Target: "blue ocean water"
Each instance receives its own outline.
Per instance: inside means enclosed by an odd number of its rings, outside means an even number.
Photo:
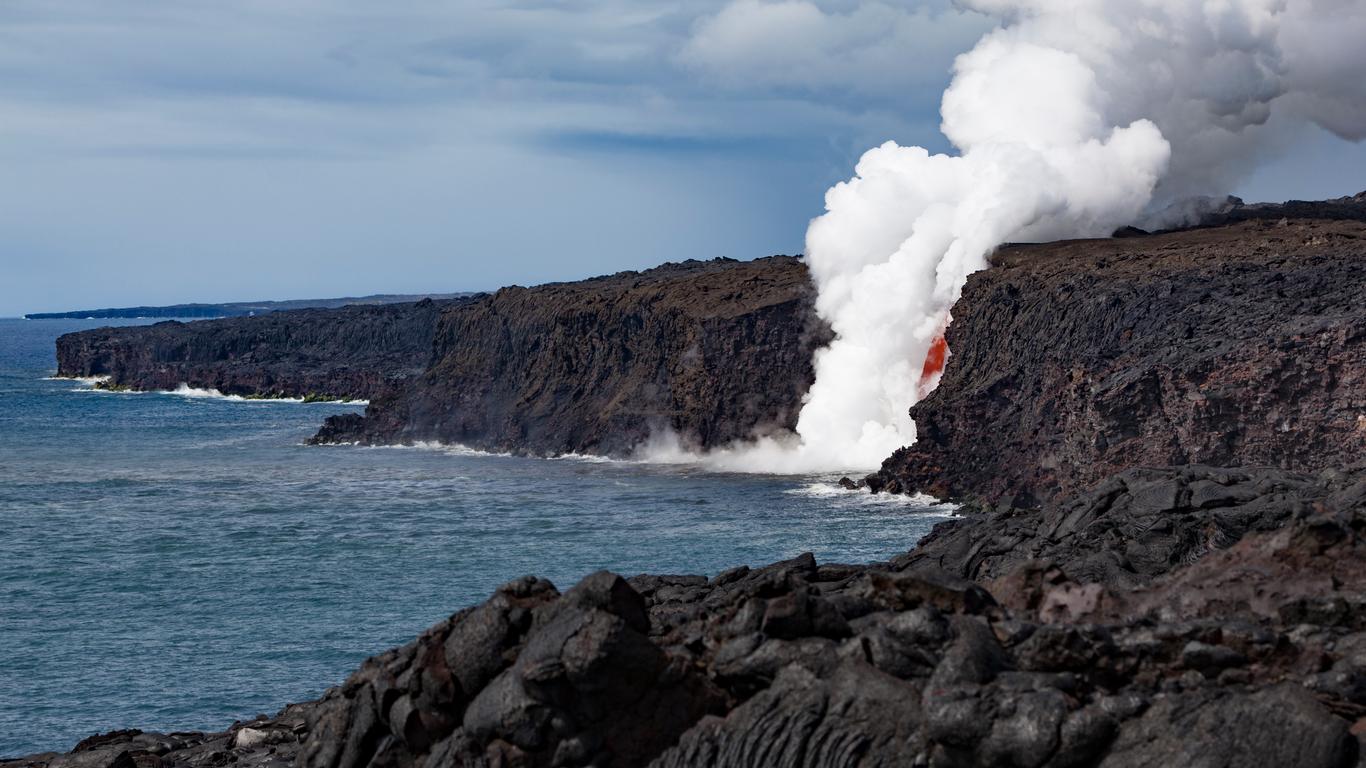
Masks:
[[[67,748],[88,734],[121,727],[166,730],[212,729],[319,694],[342,679],[366,656],[400,643],[511,578],[534,572],[565,588],[599,567],[623,573],[714,573],[737,564],[765,564],[810,550],[822,561],[866,562],[904,552],[946,514],[946,508],[837,491],[831,479],[709,474],[696,468],[571,459],[541,460],[481,455],[458,450],[303,446],[327,414],[360,409],[355,405],[249,402],[168,394],[101,393],[75,381],[44,379],[55,371],[54,342],[59,334],[110,322],[0,320],[0,757]]]

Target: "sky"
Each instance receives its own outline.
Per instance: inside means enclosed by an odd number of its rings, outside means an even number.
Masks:
[[[360,2],[356,0],[11,0],[0,6],[0,315],[113,306],[475,290],[584,277],[690,258],[748,258],[801,251],[807,222],[822,211],[824,190],[849,176],[861,152],[888,139],[948,151],[939,129],[939,100],[955,57],[993,24],[944,0],[875,3],[856,0],[573,0]],[[1266,163],[1229,191],[1254,201],[1338,196],[1366,189],[1366,149],[1319,132]]]

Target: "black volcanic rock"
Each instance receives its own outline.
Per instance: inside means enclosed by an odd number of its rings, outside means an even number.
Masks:
[[[1366,506],[1366,472],[1325,471],[1315,476],[1268,468],[1183,467],[1127,470],[1074,497],[1039,509],[1004,508],[973,513],[939,525],[910,552],[893,561],[900,567],[942,569],[964,578],[987,582],[1002,578],[1033,559],[1058,563],[1076,581],[1123,588],[1136,587],[1213,552],[1228,548],[1251,532],[1276,530],[1318,508],[1353,508]]]
[[[801,398],[813,378],[811,354],[829,336],[812,312],[814,295],[805,266],[795,257],[773,257],[749,262],[693,261],[572,283],[510,288],[450,308],[441,316],[430,367],[419,377],[372,403],[363,419],[348,415],[328,420],[315,442],[407,443],[433,440],[492,450],[540,454],[579,453],[624,454],[651,436],[672,431],[692,446],[711,447],[794,425]]]
[[[590,575],[567,593],[533,577],[508,583],[482,605],[459,612],[401,648],[378,655],[322,698],[222,734],[113,735],[87,740],[74,756],[41,755],[2,765],[6,768],[133,763],[159,766],[295,764],[301,768],[492,765],[541,766],[1043,766],[1254,765],[1336,768],[1355,765],[1361,749],[1352,729],[1366,710],[1366,475],[1347,484],[1358,491],[1323,497],[1273,530],[1250,532],[1231,548],[1213,552],[1132,588],[1078,583],[1051,563],[1028,561],[992,585],[999,601],[980,585],[909,560],[863,566],[819,564],[810,554],[759,569],[740,568],[714,577]],[[1260,495],[1271,504],[1280,492],[1268,487]]]
[[[1306,472],[1359,464],[1366,452],[1366,224],[1354,221],[1257,221],[1136,238],[1009,247],[995,255],[993,267],[970,277],[947,335],[952,354],[938,389],[912,409],[919,441],[889,458],[868,484],[877,490],[922,491],[983,506],[1037,507],[1049,498],[1073,496],[1112,474],[1132,467],[1195,464],[1213,466],[1271,466]]]
[[[57,340],[59,376],[109,376],[108,386],[144,390],[169,390],[183,384],[237,395],[366,399],[376,396],[395,380],[420,374],[429,359],[434,331],[442,309],[466,300],[436,301],[429,299],[414,303],[273,312],[260,316],[87,330],[64,335]]]

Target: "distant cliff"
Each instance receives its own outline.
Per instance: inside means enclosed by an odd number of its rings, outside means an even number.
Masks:
[[[376,294],[362,297],[222,303],[198,303],[157,306],[139,306],[25,314],[25,319],[96,319],[119,318],[165,318],[188,319],[220,318],[258,315],[272,312],[319,308],[331,309],[344,307],[398,303],[415,303],[424,299],[445,300],[470,295],[466,293],[408,295]]]
[[[938,390],[912,409],[919,442],[892,455],[869,483],[877,489],[926,491],[943,497],[1027,506],[1087,488],[1103,478],[1130,467],[1196,464],[1312,470],[1358,464],[1366,455],[1366,224],[1343,215],[1317,220],[1275,217],[1295,209],[1267,207],[1260,217],[1224,226],[1142,237],[1009,247],[996,254],[992,268],[972,276],[955,310],[947,341],[953,353]]]
[[[322,442],[400,443],[435,439],[493,450],[548,454],[575,452],[621,455],[652,435],[671,431],[699,447],[717,446],[768,429],[793,426],[802,396],[813,378],[811,353],[828,336],[811,311],[814,295],[805,266],[795,257],[774,257],[750,262],[694,261],[578,282],[502,289],[495,294],[451,307],[442,316],[435,337],[431,367],[404,387],[375,400],[365,414],[330,418],[315,440]]]
[[[438,318],[443,309],[464,300],[434,301],[429,299],[414,303],[299,310],[247,317],[88,330],[64,335],[56,341],[60,376],[109,376],[106,386],[142,390],[171,390],[182,384],[245,396],[274,396],[364,399],[375,397],[394,381],[416,375],[426,367]]]

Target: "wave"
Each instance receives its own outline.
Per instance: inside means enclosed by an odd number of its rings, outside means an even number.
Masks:
[[[370,401],[359,399],[340,399],[330,400],[308,399],[301,397],[263,397],[226,394],[215,388],[195,388],[182,383],[174,390],[167,391],[164,393],[192,399],[210,399],[249,403],[272,403],[368,405]]]
[[[74,382],[91,387],[108,381],[110,377],[106,375],[102,376],[90,376],[90,377],[53,375],[41,378],[41,380],[48,381],[59,381]]]
[[[98,386],[109,381],[110,376],[78,377],[50,376],[42,380],[72,381],[84,385],[81,389],[72,389],[72,392],[137,395],[152,394],[172,395],[190,399],[206,399],[245,403],[336,404],[367,406],[370,401],[362,399],[339,399],[329,400],[283,397],[262,397],[225,394],[215,388],[196,388],[183,383],[173,390],[141,390],[125,388],[108,389]]]
[[[571,452],[548,457],[545,457],[549,460],[560,461],[571,461],[583,463],[598,464],[638,464],[644,462],[619,459],[607,456],[575,453]]]
[[[922,493],[908,495],[880,493],[871,493],[864,490],[848,490],[834,483],[814,482],[784,491],[785,494],[832,501],[845,502],[862,506],[911,506],[923,509],[928,514],[946,517],[951,517],[958,512],[959,506]]]
[[[485,451],[454,443],[445,443],[437,441],[418,441],[411,444],[387,445],[367,445],[361,446],[368,449],[385,450],[419,450],[443,453],[448,455],[466,457],[511,458],[516,458],[515,454],[508,452],[495,452]]]

